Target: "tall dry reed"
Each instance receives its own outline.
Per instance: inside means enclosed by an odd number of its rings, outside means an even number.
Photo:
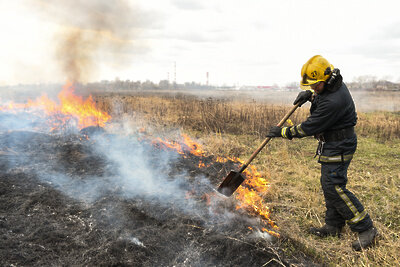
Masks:
[[[113,116],[118,117],[124,114],[134,114],[155,123],[159,123],[196,130],[210,132],[234,134],[248,134],[255,135],[261,138],[265,137],[270,127],[278,123],[284,115],[290,108],[290,106],[280,106],[263,103],[234,100],[209,98],[203,99],[187,95],[170,96],[166,95],[161,96],[153,95],[114,95],[99,95],[95,97],[98,106],[103,110],[107,111]],[[360,136],[374,137],[384,141],[389,139],[400,138],[400,114],[389,112],[379,112],[375,113],[358,113],[359,118],[356,130]],[[304,107],[296,111],[290,118],[294,124],[300,123],[306,119],[309,113],[308,108]]]

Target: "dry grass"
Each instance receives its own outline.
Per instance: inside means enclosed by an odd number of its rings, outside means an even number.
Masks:
[[[265,166],[270,166],[271,180],[275,190],[271,190],[274,199],[277,203],[274,214],[282,230],[288,233],[290,237],[302,244],[310,252],[321,258],[325,262],[334,263],[340,265],[365,265],[394,266],[400,264],[399,252],[400,248],[399,236],[400,228],[400,217],[396,212],[400,207],[400,182],[398,158],[393,158],[394,154],[400,155],[400,147],[398,142],[389,143],[393,153],[388,160],[388,144],[382,144],[361,137],[356,155],[349,169],[349,179],[348,188],[356,194],[369,212],[380,232],[379,246],[361,253],[351,251],[350,245],[356,236],[347,227],[342,239],[332,238],[326,240],[312,237],[306,231],[312,225],[322,225],[325,210],[323,197],[319,182],[320,173],[319,165],[310,157],[315,145],[313,140],[297,140],[293,142],[286,142],[282,140],[276,140],[274,149],[265,158]]]
[[[263,138],[270,127],[278,122],[290,108],[290,106],[276,106],[264,103],[252,102],[248,102],[236,100],[231,101],[218,99],[209,98],[205,100],[201,100],[195,97],[183,95],[175,96],[159,96],[137,95],[131,96],[110,95],[106,96],[96,96],[96,102],[99,107],[116,117],[126,114],[136,115],[155,123],[163,122],[164,124],[177,127],[183,127],[184,129],[200,131],[210,133],[215,133],[234,134],[239,135],[248,134]],[[359,113],[359,118],[357,129],[359,136],[377,137],[381,141],[400,138],[400,114],[385,112],[380,112],[371,114]],[[295,112],[290,119],[295,123],[299,123],[307,117],[308,113],[308,108],[304,107]]]
[[[324,224],[324,200],[319,181],[320,173],[319,165],[313,158],[316,142],[313,138],[289,141],[281,139],[274,140],[258,156],[253,162],[271,183],[271,189],[267,196],[273,211],[273,218],[289,241],[283,244],[288,254],[299,249],[326,265],[349,266],[400,266],[400,164],[400,114],[379,112],[379,113],[360,114],[357,129],[360,138],[357,153],[349,169],[349,179],[348,188],[356,194],[367,209],[380,233],[377,246],[362,252],[353,252],[350,243],[357,237],[346,227],[342,238],[319,239],[308,234],[307,229],[311,226]],[[270,126],[276,123],[290,107],[280,107],[257,103],[242,103],[211,99],[201,100],[192,97],[108,96],[98,96],[96,99],[101,107],[117,117],[126,114],[146,119],[163,127],[176,127],[185,129],[192,136],[201,139],[209,154],[236,156],[247,158],[260,143]],[[307,115],[307,109],[300,109],[292,119],[294,123],[300,123]]]
[[[400,113],[386,112],[376,112],[372,113],[363,113],[359,114],[359,118],[357,128],[358,134],[365,137],[374,137],[382,141],[387,140],[396,139],[400,138]]]
[[[132,114],[136,114],[146,118],[150,121],[158,123],[162,121],[166,124],[193,130],[205,132],[236,134],[249,134],[261,137],[265,136],[270,126],[277,123],[289,109],[290,107],[274,106],[253,102],[248,103],[244,102],[213,99],[200,100],[196,97],[182,95],[177,97],[141,96],[99,96],[95,99],[99,107],[115,116],[119,116],[124,113]],[[300,120],[306,116],[305,110],[300,110],[292,116],[292,120]]]
[[[380,233],[377,246],[362,252],[354,252],[351,248],[351,242],[355,240],[356,236],[347,226],[341,238],[333,238],[323,239],[312,236],[308,233],[309,226],[321,226],[324,222],[324,200],[320,183],[320,166],[313,157],[316,141],[310,138],[290,141],[280,139],[272,140],[267,149],[260,153],[253,163],[268,179],[272,185],[266,198],[269,200],[273,218],[289,241],[284,243],[287,253],[295,252],[299,249],[323,264],[337,266],[400,266],[400,216],[398,212],[400,205],[400,168],[398,164],[400,157],[400,143],[389,141],[384,144],[373,139],[365,138],[360,138],[357,153],[349,169],[349,179],[348,188],[357,195],[366,208],[378,229]],[[231,153],[241,151],[240,156],[247,158],[261,141],[249,136],[227,136],[203,135],[202,139],[209,152],[224,155],[224,148]]]

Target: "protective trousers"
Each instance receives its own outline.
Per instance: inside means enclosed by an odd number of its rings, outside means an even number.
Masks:
[[[326,204],[326,209],[325,224],[341,228],[347,222],[353,232],[362,232],[373,226],[372,220],[371,220],[369,215],[365,210],[363,206],[353,193],[346,188],[347,180],[347,171],[350,161],[346,162],[330,163],[321,163],[321,182]]]

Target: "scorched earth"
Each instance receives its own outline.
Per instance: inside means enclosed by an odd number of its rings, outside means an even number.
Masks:
[[[42,124],[43,116],[36,117],[24,111],[20,113],[7,111],[2,112],[0,118],[0,234],[0,261],[2,266],[60,265],[153,266],[260,266],[266,264],[270,266],[288,265],[292,263],[309,266],[313,264],[303,257],[289,259],[283,255],[274,237],[266,232],[278,235],[273,222],[249,209],[237,199],[220,196],[215,190],[224,175],[239,166],[237,161],[231,159],[221,160],[214,156],[196,155],[189,149],[172,149],[165,146],[165,142],[139,131],[126,133],[123,126],[111,134],[99,126],[89,126],[81,130],[63,126],[63,130],[46,132],[37,129]],[[187,141],[187,137],[177,134],[175,144]],[[179,147],[186,147],[184,142]]]

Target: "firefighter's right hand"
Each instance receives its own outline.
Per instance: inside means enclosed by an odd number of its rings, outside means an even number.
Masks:
[[[268,134],[267,133],[267,137],[282,137],[281,133],[282,129],[282,128],[278,126],[275,126],[271,127]]]
[[[311,98],[313,93],[309,90],[305,90],[305,91],[300,92],[294,102],[293,105],[297,105],[295,104],[299,103],[299,107],[300,107],[305,103],[308,101],[311,101]]]

